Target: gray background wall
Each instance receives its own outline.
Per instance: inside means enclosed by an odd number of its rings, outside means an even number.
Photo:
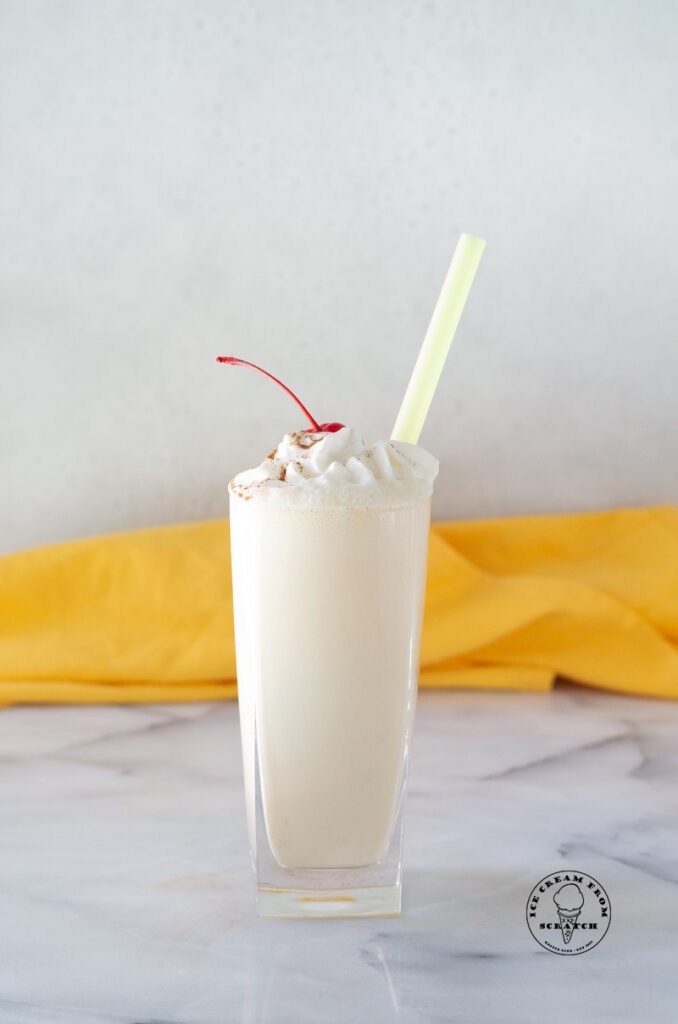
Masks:
[[[4,0],[0,6],[0,130],[4,149],[0,187],[0,279],[3,327],[0,354],[0,549],[5,550],[105,531],[226,514],[226,481],[236,470],[258,462],[286,430],[302,425],[287,400],[262,379],[214,364],[222,351],[257,360],[291,383],[319,418],[343,420],[373,440],[388,434],[460,230],[486,237],[487,251],[422,441],[442,459],[434,513],[439,518],[559,511],[678,500],[676,284],[678,129],[675,64],[678,5],[660,0],[466,0],[406,3],[395,0],[224,2],[76,2]]]

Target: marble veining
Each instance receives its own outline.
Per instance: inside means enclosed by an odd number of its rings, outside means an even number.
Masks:
[[[401,917],[354,920],[258,920],[254,915],[254,892],[247,848],[236,704],[13,708],[0,711],[0,1024],[322,1024],[326,1022],[471,1022],[504,1024],[567,1021],[664,1024],[676,1020],[678,929],[678,704],[621,697],[564,686],[547,695],[437,692],[421,693],[413,747],[406,824],[404,909]],[[536,945],[525,925],[525,902],[534,883],[554,869],[584,869],[604,883],[612,903],[610,934],[592,952],[573,958],[557,957]]]

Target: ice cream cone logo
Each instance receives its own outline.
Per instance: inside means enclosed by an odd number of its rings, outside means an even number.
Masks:
[[[584,896],[576,883],[567,883],[558,890],[552,897],[556,905],[564,943],[569,945],[584,902]]]
[[[593,877],[582,871],[561,869],[543,878],[533,889],[527,901],[526,916],[528,927],[535,940],[546,950],[561,955],[577,955],[594,948],[606,934],[610,924],[611,910],[609,898],[603,886]]]
[[[569,882],[553,894],[553,901],[558,909],[558,918],[563,942],[568,945],[577,924],[578,919],[584,905],[584,894],[578,885],[573,882]]]

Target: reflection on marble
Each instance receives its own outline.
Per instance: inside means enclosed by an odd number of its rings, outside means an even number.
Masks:
[[[254,891],[247,850],[236,706],[231,704],[130,707],[16,708],[0,712],[0,1024],[321,1024],[325,1022],[502,1022],[666,1022],[676,1020],[678,914],[678,704],[631,699],[564,687],[548,695],[422,692],[413,749],[406,826],[404,910],[400,917],[350,920],[259,920],[254,915]],[[606,940],[588,954],[572,958],[557,957],[536,945],[525,924],[525,902],[533,885],[547,873],[565,866],[586,871],[602,881],[612,900],[612,924]]]

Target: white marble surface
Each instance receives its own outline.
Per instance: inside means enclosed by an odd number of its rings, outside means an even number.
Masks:
[[[16,708],[0,712],[0,1021],[4,1024],[177,1024],[370,1022],[616,1022],[674,1022],[678,1000],[676,962],[678,903],[678,704],[637,700],[564,687],[549,695],[423,692],[419,706],[407,809],[404,911],[399,918],[351,920],[257,920],[246,842],[236,704],[187,706]],[[590,953],[572,958],[557,957],[537,946],[525,924],[525,902],[532,886],[548,872],[567,866],[589,872],[602,882],[612,899],[612,925],[606,939]]]

